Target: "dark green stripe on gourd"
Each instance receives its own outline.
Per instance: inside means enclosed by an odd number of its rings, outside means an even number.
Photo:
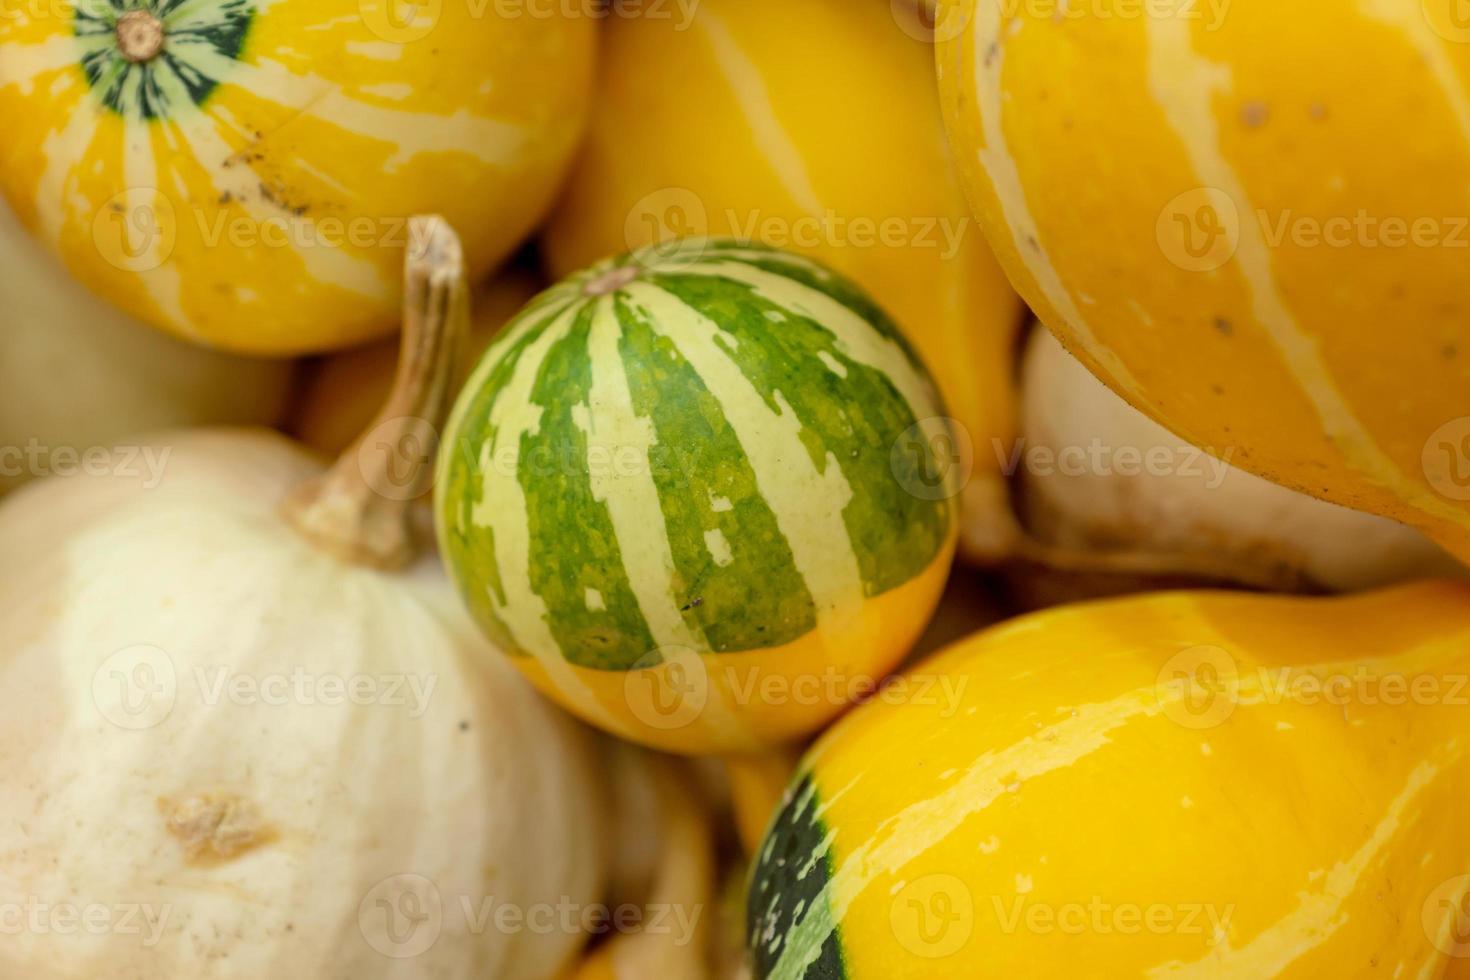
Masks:
[[[911,364],[922,371],[926,371],[916,350],[883,308],[867,293],[853,281],[830,270],[820,270],[793,254],[741,245],[736,249],[711,249],[707,255],[709,261],[736,261],[798,282],[824,293],[864,319],[880,334],[900,347]],[[737,260],[731,253],[737,251],[746,257]],[[770,254],[759,257],[762,251]]]
[[[588,339],[597,304],[587,303],[579,311],[569,332],[549,349],[540,366],[530,400],[543,409],[537,431],[523,436],[516,476],[527,501],[531,558],[530,573],[532,590],[546,602],[548,625],[568,661],[598,669],[627,669],[645,658],[656,644],[641,613],[623,563],[621,547],[606,504],[594,499],[586,435],[573,419],[574,408],[587,405],[593,381]],[[588,608],[587,589],[600,593],[602,609]]]
[[[211,74],[220,65],[239,58],[256,11],[254,0],[79,0],[73,13],[73,29],[81,49],[80,65],[100,104],[123,117],[150,120],[177,117],[183,109],[202,105],[223,80]],[[162,44],[154,54],[130,57],[120,37],[119,26],[128,16],[139,17],[147,15],[161,26]]]
[[[948,500],[926,500],[908,492],[892,471],[891,449],[905,429],[917,421],[909,405],[886,374],[845,357],[832,330],[789,309],[767,302],[745,285],[708,276],[655,273],[649,279],[722,327],[737,343],[724,349],[773,412],[783,412],[777,394],[801,420],[801,439],[818,471],[826,471],[830,451],[853,493],[843,514],[867,595],[876,595],[907,582],[929,565],[944,545],[951,520]],[[868,309],[869,322],[890,336],[893,328],[875,307]],[[845,295],[813,277],[806,282],[842,302]],[[845,376],[838,375],[819,355],[844,368]]]
[[[764,980],[771,975],[795,927],[810,915],[817,903],[825,900],[824,892],[832,878],[829,831],[819,815],[819,798],[811,774],[806,774],[793,786],[767,833],[757,862],[752,870],[747,901],[747,947],[754,980]],[[818,957],[802,972],[802,980],[846,980],[840,924],[825,938]]]
[[[817,626],[813,600],[797,568],[789,544],[758,487],[753,469],[718,401],[668,338],[656,335],[642,312],[618,297],[617,308],[622,331],[621,350],[636,414],[653,420],[657,438],[650,461],[679,581],[678,605],[703,634],[712,650],[719,652],[759,649],[791,642]],[[722,567],[714,561],[704,537],[707,529],[717,529],[729,544],[730,562]],[[729,509],[715,510],[716,500],[727,501]]]

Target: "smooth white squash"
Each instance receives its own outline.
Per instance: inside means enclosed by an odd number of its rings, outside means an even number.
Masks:
[[[1341,507],[1274,484],[1200,451],[1132,407],[1089,372],[1047,330],[1037,328],[1030,335],[1022,365],[1022,441],[1019,446],[1020,508],[1033,534],[1057,553],[1083,555],[1094,572],[1113,562],[1120,572],[1193,575],[1271,588],[1353,591],[1418,577],[1465,575],[1463,567],[1420,532],[1390,519]]]

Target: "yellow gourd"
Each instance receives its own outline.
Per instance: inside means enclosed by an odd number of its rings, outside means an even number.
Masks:
[[[1163,4],[1008,5],[989,0],[944,0],[938,19],[938,69],[951,139],[976,212],[1013,284],[1062,341],[1123,397],[1192,444],[1232,452],[1231,463],[1290,488],[1419,526],[1462,559],[1470,558],[1470,287],[1465,261],[1470,242],[1470,45],[1447,5],[1408,0],[1315,3]]]
[[[408,215],[441,212],[462,232],[470,277],[478,280],[530,232],[548,207],[586,119],[596,18],[576,5],[397,4],[391,0],[234,0],[230,2],[157,4],[129,1],[115,4],[23,4],[0,17],[0,117],[6,125],[0,152],[0,188],[26,224],[93,290],[139,319],[198,342],[243,352],[277,355],[337,349],[392,331],[399,297],[397,270],[408,242]]]
[[[985,631],[909,671],[909,699],[860,707],[827,733],[806,758],[752,876],[748,924],[755,979],[807,977],[896,980],[941,977],[1434,977],[1470,949],[1462,940],[1470,854],[1462,819],[1470,805],[1470,586],[1427,583],[1347,598],[1305,599],[1204,592],[1155,594],[1044,612]]]
[[[987,518],[1004,503],[1004,492],[991,439],[1009,440],[1014,426],[1012,350],[1022,311],[968,212],[951,162],[936,99],[929,46],[904,33],[886,1],[865,0],[702,0],[697,4],[609,19],[603,41],[598,104],[583,151],[543,240],[551,272],[558,279],[608,255],[685,235],[733,236],[809,253],[863,284],[898,322],[936,376],[951,416],[961,422],[975,470],[966,487],[961,546],[973,557],[993,559],[1005,551],[1004,526]]]

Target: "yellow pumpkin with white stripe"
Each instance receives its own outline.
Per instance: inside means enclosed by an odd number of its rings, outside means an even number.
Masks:
[[[499,335],[462,391],[444,437],[435,492],[441,550],[475,619],[539,687],[584,719],[620,736],[670,751],[701,754],[754,752],[808,734],[862,696],[901,661],[925,627],[944,586],[955,545],[958,471],[936,457],[949,432],[933,382],[894,325],[857,286],[805,256],[729,240],[684,239],[601,262],[540,295]]]
[[[1000,461],[990,442],[1015,437],[1014,349],[1023,311],[969,212],[945,139],[929,46],[902,31],[888,0],[699,0],[698,4],[650,7],[640,16],[615,16],[606,26],[600,58],[599,102],[584,147],[543,239],[551,272],[562,278],[608,255],[685,234],[730,236],[807,253],[857,281],[883,305],[924,357],[973,451],[973,472],[964,489],[960,548],[977,562],[1005,558],[1012,531]]]
[[[1465,932],[1470,856],[1462,815],[1470,811],[1470,586],[1427,583],[1347,598],[1306,599],[1219,593],[1170,593],[1063,608],[1012,621],[950,648],[906,675],[907,698],[860,707],[827,733],[808,755],[758,857],[748,901],[748,941],[755,980],[903,980],[940,977],[1126,977],[1433,978],[1470,951]]]
[[[1007,5],[994,0],[944,0],[939,18],[938,64],[949,130],[978,215],[1013,283],[1066,345],[1122,396],[1193,444],[1230,454],[1231,463],[1291,488],[1419,526],[1464,560],[1470,553],[1470,182],[1470,33],[1450,19],[1452,3],[1415,0],[1330,0],[1312,4],[1102,1],[1068,5]]]
[[[443,2],[400,6],[393,0],[115,0],[80,2],[15,5],[0,21],[0,115],[6,130],[0,150],[0,187],[24,222],[93,290],[145,322],[198,342],[242,352],[279,355],[340,348],[394,329],[409,214],[442,213],[462,234],[471,276],[478,279],[530,232],[550,201],[581,130],[589,95],[595,24],[587,13]]]

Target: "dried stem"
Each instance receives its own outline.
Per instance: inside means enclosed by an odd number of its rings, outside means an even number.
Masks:
[[[156,57],[163,49],[165,41],[164,24],[153,14],[144,10],[132,10],[122,15],[116,23],[115,34],[120,52],[125,60],[134,63],[144,63]]]
[[[414,502],[426,492],[432,481],[438,437],[453,402],[455,371],[468,330],[468,301],[461,245],[450,225],[439,216],[418,216],[410,221],[410,243],[406,257],[401,355],[391,393],[371,425],[327,472],[297,487],[282,504],[283,514],[298,530],[322,548],[349,562],[381,568],[399,568],[413,558],[416,548],[410,517]]]

